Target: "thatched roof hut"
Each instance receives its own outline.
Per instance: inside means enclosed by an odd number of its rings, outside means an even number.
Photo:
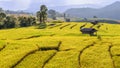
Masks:
[[[84,34],[87,34],[94,35],[95,32],[97,32],[97,30],[93,28],[83,28],[79,30]]]
[[[91,24],[95,25],[99,23],[98,21],[95,21],[91,22]]]

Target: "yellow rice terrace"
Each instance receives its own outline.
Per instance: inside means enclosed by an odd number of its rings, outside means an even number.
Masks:
[[[39,29],[35,26],[19,28],[8,29],[4,29],[0,30],[0,68],[120,68],[120,25],[118,24],[113,24],[99,23],[99,25],[97,25],[93,26],[93,24],[84,22],[84,23],[77,22],[72,22],[66,23],[68,22],[64,23],[47,23],[47,27],[44,29]],[[94,29],[96,29],[96,32],[88,34],[84,31],[89,31]],[[92,29],[84,29],[87,28],[91,28],[92,26]]]

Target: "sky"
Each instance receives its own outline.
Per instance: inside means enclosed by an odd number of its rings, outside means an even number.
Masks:
[[[3,9],[16,10],[25,10],[30,7],[30,5],[35,3],[39,3],[40,5],[43,4],[47,5],[49,7],[57,6],[70,5],[74,5],[89,4],[98,4],[99,5],[104,4],[105,5],[110,4],[116,1],[120,1],[120,0],[0,0],[0,7],[5,8]]]

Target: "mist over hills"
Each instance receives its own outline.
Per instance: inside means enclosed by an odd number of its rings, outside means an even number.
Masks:
[[[100,4],[102,5],[96,4],[85,4],[71,5],[64,5],[60,6],[56,5],[58,6],[53,5],[55,6],[51,6],[45,5],[49,8],[47,9],[52,9],[58,11],[56,12],[65,13],[71,16],[81,18],[92,18],[93,16],[97,16],[99,18],[106,18],[115,19],[119,19],[120,21],[120,9],[119,5],[120,7],[120,2],[118,1],[115,2],[106,6],[104,5],[106,4]],[[40,5],[43,4],[39,1],[35,1],[34,3],[34,1],[29,5],[28,9],[24,10],[21,11],[33,13],[35,14],[40,8]],[[10,6],[9,8],[11,8]]]
[[[94,4],[83,4],[79,5],[70,5],[56,6],[51,6],[53,7],[48,6],[47,5],[48,9],[53,9],[57,11],[62,13],[71,8],[80,8],[87,7],[96,8],[100,8],[104,5],[99,5],[101,6]],[[34,13],[39,10],[39,6],[40,6],[39,2],[37,3],[32,3],[28,9],[25,11],[34,12]],[[34,5],[35,4],[37,5]],[[32,9],[32,10],[31,11],[31,9]]]
[[[107,18],[116,19],[120,19],[120,2],[118,1],[116,2],[115,2],[102,8],[97,9],[93,8],[73,8],[69,9],[66,11],[64,12],[73,16],[84,18],[90,18],[94,16],[96,16],[102,18]]]
[[[48,6],[49,9],[53,9],[59,12],[68,14],[75,17],[86,18],[90,18],[94,16],[96,16],[100,18],[105,18],[116,19],[120,19],[120,9],[119,5],[120,7],[120,2],[118,1],[115,2],[111,4],[106,6],[102,5],[89,4],[75,5],[71,5],[63,6],[65,5],[61,6],[56,6],[50,7]],[[39,10],[39,7],[40,3],[38,2],[34,3],[33,2],[30,6],[26,11],[32,12],[36,13],[35,12]]]

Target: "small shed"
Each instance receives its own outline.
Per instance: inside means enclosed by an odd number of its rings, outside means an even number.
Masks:
[[[66,22],[70,22],[70,18],[66,18],[66,20],[65,18]]]
[[[98,21],[95,21],[91,22],[91,24],[95,25],[99,23]]]
[[[93,28],[83,28],[79,30],[83,33],[81,34],[87,34],[94,35],[95,32],[97,32],[97,30]]]

